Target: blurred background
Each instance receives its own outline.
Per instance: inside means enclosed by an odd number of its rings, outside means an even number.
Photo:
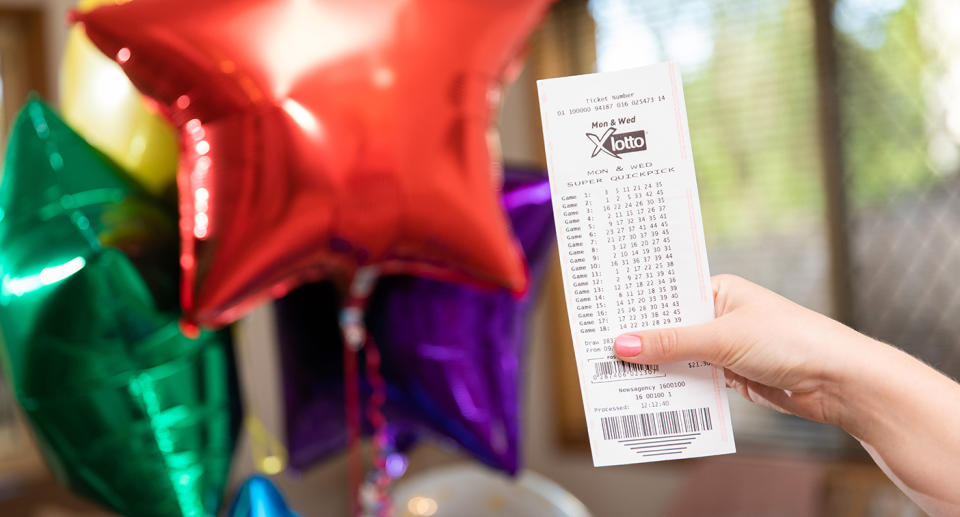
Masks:
[[[960,3],[950,0],[559,0],[530,42],[526,67],[505,98],[499,123],[505,163],[542,168],[544,163],[535,81],[540,78],[625,68],[669,59],[682,68],[712,273],[736,273],[906,350],[956,378],[960,373],[960,294],[953,281],[960,270],[960,36]],[[836,429],[791,418],[746,404],[731,392],[738,452],[735,456],[598,469],[591,466],[557,264],[553,266],[537,303],[529,341],[523,421],[525,466],[577,497],[593,515],[921,516],[876,469],[855,442]],[[0,137],[30,90],[56,100],[71,0],[0,0]],[[5,383],[0,385],[0,516],[110,516],[58,487],[39,459]],[[283,436],[278,359],[275,355],[272,308],[266,305],[240,323],[237,334],[243,348],[239,367],[246,397],[270,431]],[[345,460],[339,456],[306,473],[273,477],[294,508],[306,516],[347,514]],[[412,453],[407,479],[472,462],[456,453],[426,443]],[[247,436],[237,449],[234,486],[252,469]]]

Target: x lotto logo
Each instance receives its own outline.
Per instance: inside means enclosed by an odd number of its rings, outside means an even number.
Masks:
[[[641,151],[647,149],[645,135],[645,131],[642,130],[619,134],[616,134],[616,127],[609,127],[601,136],[591,133],[586,133],[586,137],[594,144],[594,148],[591,157],[595,157],[602,152],[617,159],[622,159],[620,155],[625,153]]]

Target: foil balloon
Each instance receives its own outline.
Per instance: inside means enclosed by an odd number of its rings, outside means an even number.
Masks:
[[[159,204],[76,134],[42,102],[31,99],[16,119],[11,133],[0,190],[0,336],[5,374],[28,420],[51,470],[69,487],[124,515],[150,517],[215,516],[226,480],[237,429],[238,394],[228,334],[206,332],[191,340],[180,332],[176,309],[176,219],[173,210]]]
[[[183,281],[182,300],[189,322],[215,326],[235,320],[258,301],[280,296],[305,280],[328,279],[346,285],[360,266],[378,265],[384,273],[407,273],[504,287],[518,294],[526,288],[528,274],[498,199],[500,180],[487,139],[502,84],[518,50],[543,13],[549,0],[492,0],[468,2],[441,0],[240,0],[228,2],[199,2],[195,0],[139,0],[75,15],[91,41],[116,61],[139,89],[158,103],[179,131],[182,150],[179,173]]]
[[[86,37],[80,28],[74,26],[69,33],[60,70],[60,106],[65,120],[87,140],[121,166],[148,190],[156,194],[174,193],[179,151],[177,138],[173,128],[134,87],[115,61],[104,56]],[[116,3],[116,0],[81,0],[77,8],[84,11],[100,5]]]
[[[300,517],[289,509],[281,493],[268,478],[261,476],[254,476],[245,481],[228,510],[227,517]]]
[[[387,399],[384,406],[393,448],[400,451],[416,437],[425,434],[455,443],[480,461],[511,474],[519,467],[519,406],[526,324],[532,293],[518,300],[508,292],[406,276],[382,278],[367,310],[367,325],[380,348],[382,373],[387,385]],[[342,348],[337,317],[340,302],[337,289],[328,282],[301,287],[275,303],[283,372],[287,442],[291,467],[302,470],[345,446]],[[503,201],[536,278],[555,242],[548,184],[542,174],[507,169]]]

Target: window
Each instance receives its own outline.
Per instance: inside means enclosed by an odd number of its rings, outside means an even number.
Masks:
[[[901,347],[955,376],[960,375],[960,289],[953,281],[960,273],[960,95],[960,3],[950,0],[685,0],[590,0],[589,9],[596,23],[596,68],[605,71],[672,59],[682,68],[712,273],[728,272],[743,275],[811,308],[843,319],[857,328]],[[734,408],[738,439],[831,450],[844,443],[836,430],[778,416],[737,402]]]

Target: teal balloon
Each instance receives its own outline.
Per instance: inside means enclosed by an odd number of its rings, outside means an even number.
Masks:
[[[227,513],[227,517],[300,517],[289,509],[281,493],[269,479],[261,476],[253,476],[244,483],[236,496]]]
[[[179,330],[177,304],[177,230],[175,209],[152,197],[68,127],[51,108],[38,99],[30,99],[12,126],[0,189],[0,341],[4,370],[52,471],[69,487],[128,517],[216,516],[222,498],[239,423],[239,399],[229,333],[209,331],[191,339]]]

